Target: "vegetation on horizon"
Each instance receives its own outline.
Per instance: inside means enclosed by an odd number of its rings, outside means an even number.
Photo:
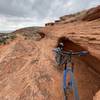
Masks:
[[[16,35],[14,34],[8,33],[10,34],[0,34],[0,45],[1,45],[4,44],[2,45],[8,44],[8,43],[16,38]]]

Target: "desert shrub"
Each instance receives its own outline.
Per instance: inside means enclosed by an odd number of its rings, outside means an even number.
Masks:
[[[5,44],[9,43],[10,40],[14,40],[16,37],[16,35],[7,34],[7,35],[2,36],[0,39],[0,45],[2,44],[6,45]]]
[[[27,37],[25,37],[24,40],[27,40]]]
[[[11,35],[10,38],[12,40],[14,40],[16,37],[16,35]]]
[[[0,44],[6,44],[6,39],[2,38],[1,40],[0,38]]]

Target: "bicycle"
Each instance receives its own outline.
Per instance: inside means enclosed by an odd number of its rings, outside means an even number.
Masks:
[[[83,56],[89,53],[88,52],[88,51],[73,52],[72,50],[71,50],[67,52],[63,50],[64,46],[64,44],[62,43],[59,44],[61,45],[53,50],[53,51],[57,53],[56,54],[55,58],[58,65],[63,65],[64,63],[64,69],[63,82],[63,86],[64,96],[64,100],[68,100],[68,98],[69,94],[72,90],[74,94],[74,100],[80,100],[79,97],[78,91],[75,79],[74,78],[74,73],[73,75],[74,70],[74,66],[72,60],[72,56],[78,55],[79,56]],[[70,79],[69,79],[67,83],[66,80],[66,79],[68,75],[67,76],[68,72],[70,75]]]

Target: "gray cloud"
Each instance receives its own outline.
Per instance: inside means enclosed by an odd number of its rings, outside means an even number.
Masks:
[[[61,16],[68,14],[73,13],[89,8],[93,7],[100,4],[100,0],[0,0],[0,30],[2,30],[6,29],[6,30],[10,29],[14,29],[27,26],[36,25],[42,25],[46,22],[57,19],[58,18]]]

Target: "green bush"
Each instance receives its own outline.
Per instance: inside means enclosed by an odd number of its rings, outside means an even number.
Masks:
[[[14,35],[10,34],[9,34],[7,35],[6,35],[0,38],[0,46],[2,44],[6,44],[8,42],[6,41],[14,40],[16,37],[15,33]]]
[[[10,38],[12,40],[14,40],[16,37],[16,35],[11,35]]]
[[[0,39],[0,44],[6,44],[6,39],[2,39],[4,38]]]

